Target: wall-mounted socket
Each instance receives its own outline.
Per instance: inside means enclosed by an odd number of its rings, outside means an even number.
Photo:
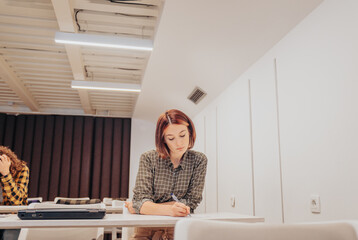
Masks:
[[[319,213],[321,212],[321,208],[320,197],[319,195],[311,195],[311,201],[310,206],[312,214],[313,213]]]
[[[234,208],[235,206],[235,202],[236,200],[234,195],[233,194],[230,198],[231,206],[232,207]]]

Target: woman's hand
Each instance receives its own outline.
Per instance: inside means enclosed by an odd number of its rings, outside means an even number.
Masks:
[[[125,207],[127,208],[129,213],[134,214],[136,213],[133,207],[133,203],[128,201],[125,202]]]
[[[184,204],[179,202],[175,202],[171,207],[171,216],[176,217],[184,217],[190,214],[190,208]]]
[[[6,155],[4,154],[0,156],[0,173],[4,176],[8,175],[10,172],[11,161],[9,157]]]

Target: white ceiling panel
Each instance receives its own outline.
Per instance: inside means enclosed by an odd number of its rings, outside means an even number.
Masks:
[[[0,72],[0,78],[4,79],[0,84],[0,111],[7,112],[15,112],[58,113],[68,113],[124,117],[131,117],[138,97],[138,93],[126,93],[97,91],[77,90],[71,88],[71,80],[80,80],[105,82],[141,84],[150,54],[149,52],[122,50],[94,47],[76,47],[54,43],[54,36],[57,31],[64,31],[78,33],[134,37],[153,40],[163,4],[163,0],[147,0],[115,3],[105,0],[0,0],[0,54],[3,72]]]

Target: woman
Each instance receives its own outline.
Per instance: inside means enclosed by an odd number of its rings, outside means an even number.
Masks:
[[[133,202],[126,202],[126,206],[130,213],[157,215],[166,215],[180,217],[184,217],[193,212],[201,201],[205,178],[207,163],[207,157],[202,153],[190,150],[194,146],[196,135],[195,128],[193,123],[188,116],[178,110],[173,109],[161,114],[157,122],[155,139],[156,149],[142,154],[134,190]],[[136,230],[134,238],[149,239],[161,228],[140,228]],[[172,238],[173,228],[166,228],[162,231],[169,233],[169,238]],[[145,233],[147,238],[142,238]]]
[[[27,205],[28,188],[29,176],[29,170],[25,162],[19,159],[14,152],[13,152],[8,148],[4,146],[0,146],[0,205]],[[0,229],[0,240],[9,240],[18,239],[20,229],[10,229],[4,230]]]
[[[25,162],[19,159],[14,152],[13,152],[8,148],[4,146],[0,146],[0,186],[1,190],[0,199],[0,205],[27,205],[28,188],[29,176],[29,170]]]

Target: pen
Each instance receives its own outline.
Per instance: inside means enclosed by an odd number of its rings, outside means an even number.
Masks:
[[[171,197],[172,197],[174,201],[179,202],[178,198],[172,193],[171,192]],[[191,216],[190,212],[188,215]]]

